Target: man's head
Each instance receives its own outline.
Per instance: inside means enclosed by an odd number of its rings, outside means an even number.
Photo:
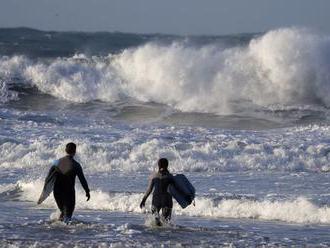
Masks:
[[[74,156],[76,152],[76,144],[75,144],[71,142],[67,144],[65,150],[68,155]]]
[[[166,158],[162,158],[158,160],[158,165],[159,171],[167,171],[168,169],[168,160]]]

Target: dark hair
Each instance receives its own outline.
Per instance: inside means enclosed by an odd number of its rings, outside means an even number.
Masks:
[[[168,160],[165,158],[160,158],[158,161],[158,167],[160,171],[162,169],[167,170],[168,166]]]
[[[65,149],[66,153],[70,155],[74,155],[76,152],[76,144],[75,144],[71,142],[67,144]]]

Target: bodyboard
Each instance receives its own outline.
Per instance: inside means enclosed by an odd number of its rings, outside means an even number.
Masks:
[[[47,199],[50,194],[53,190],[57,175],[57,171],[55,170],[50,174],[48,175],[45,181],[45,182],[42,193],[41,194],[38,200],[37,204],[41,204],[43,201]]]
[[[186,177],[186,176],[182,174],[178,174],[172,178],[174,178],[174,185],[170,185],[168,188],[168,191],[172,196],[178,203],[182,208],[185,208],[190,205],[193,201],[195,197],[195,189]]]

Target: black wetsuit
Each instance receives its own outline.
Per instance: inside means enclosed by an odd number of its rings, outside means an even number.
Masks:
[[[56,179],[54,186],[53,192],[55,200],[59,209],[60,209],[61,213],[60,219],[63,220],[67,219],[71,219],[75,206],[75,179],[77,175],[86,193],[89,193],[89,189],[88,184],[83,173],[82,167],[79,163],[74,160],[72,156],[68,155],[58,160],[56,165],[52,166],[49,172],[49,175],[55,170],[57,174]]]
[[[165,220],[170,221],[173,204],[172,197],[168,192],[168,187],[170,184],[174,184],[174,182],[173,175],[171,174],[167,171],[163,172],[159,172],[154,175],[150,181],[149,184],[148,188],[143,198],[143,201],[145,201],[153,190],[152,205],[152,210],[153,214],[157,214],[158,215],[160,210],[162,210],[162,215]]]

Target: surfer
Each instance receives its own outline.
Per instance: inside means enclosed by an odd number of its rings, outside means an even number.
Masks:
[[[59,219],[67,223],[71,221],[72,216],[75,206],[75,179],[77,175],[86,193],[87,201],[90,199],[90,191],[81,166],[78,162],[73,159],[76,153],[76,145],[73,143],[67,143],[65,150],[67,154],[66,156],[57,160],[55,164],[51,168],[45,182],[52,181],[47,178],[55,176],[55,180],[53,190],[53,194],[57,205],[61,213]]]
[[[159,169],[157,173],[153,175],[150,181],[146,192],[140,204],[141,209],[145,207],[145,203],[148,197],[153,190],[152,205],[152,212],[155,216],[156,224],[160,226],[161,224],[159,213],[162,209],[162,219],[166,221],[166,222],[170,221],[171,217],[172,209],[173,205],[172,196],[168,192],[168,186],[174,183],[173,175],[168,171],[168,161],[165,157],[158,160],[158,167]]]

